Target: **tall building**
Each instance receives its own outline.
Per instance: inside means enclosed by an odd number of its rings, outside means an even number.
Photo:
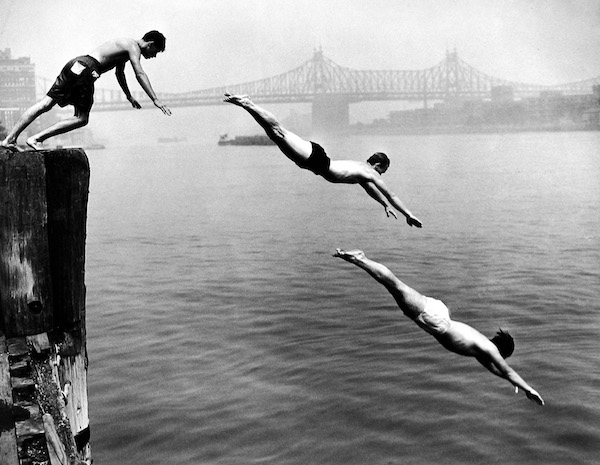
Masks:
[[[0,50],[0,120],[6,128],[13,126],[23,111],[32,105],[36,102],[35,71],[35,65],[30,63],[30,57],[22,57],[14,59],[11,56],[11,51],[8,47],[5,51]]]

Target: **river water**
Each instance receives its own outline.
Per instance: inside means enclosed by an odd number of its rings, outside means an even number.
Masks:
[[[388,152],[393,163],[382,179],[424,223],[421,230],[385,216],[383,209],[356,186],[334,185],[295,166],[274,147],[217,147],[216,142],[220,128],[209,115],[196,118],[197,132],[180,143],[159,144],[156,137],[174,132],[181,123],[153,112],[136,132],[119,123],[130,116],[92,115],[91,129],[113,135],[105,150],[88,151],[91,171],[86,264],[89,389],[92,454],[96,464],[267,464],[280,465],[596,464],[600,455],[600,132],[464,135],[323,137],[318,139],[332,158],[364,159],[374,151]],[[516,351],[508,361],[542,396],[547,406],[539,407],[471,360],[448,352],[401,314],[390,295],[362,270],[331,256],[336,247],[361,249],[420,292],[446,301],[455,319],[469,323],[490,336],[501,326],[515,337]]]

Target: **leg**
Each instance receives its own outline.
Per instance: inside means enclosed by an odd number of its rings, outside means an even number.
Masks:
[[[48,128],[34,135],[27,139],[26,143],[35,150],[39,150],[43,149],[42,142],[50,137],[70,131],[87,125],[89,120],[89,111],[86,111],[75,108],[75,112],[73,117],[61,120]]]
[[[18,121],[6,137],[0,144],[1,146],[15,150],[20,150],[17,145],[17,140],[22,131],[27,127],[38,117],[42,114],[50,110],[56,103],[51,97],[45,96],[43,99],[25,111]]]
[[[225,102],[231,103],[240,106],[250,113],[250,114],[265,131],[269,138],[273,140],[284,154],[293,161],[304,161],[309,158],[312,152],[312,146],[310,142],[303,139],[282,126],[273,114],[258,106],[246,95],[237,95],[225,94]]]
[[[383,285],[393,296],[401,310],[410,318],[414,318],[422,312],[425,307],[426,299],[422,294],[407,285],[400,280],[385,266],[366,257],[361,250],[345,251],[337,248],[333,256],[341,258],[363,269],[376,280]]]

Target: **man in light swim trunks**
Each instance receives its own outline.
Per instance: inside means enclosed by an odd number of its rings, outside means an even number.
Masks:
[[[514,351],[514,340],[507,332],[500,330],[493,338],[489,339],[471,326],[451,319],[446,305],[441,301],[424,296],[401,281],[385,266],[367,258],[363,252],[359,250],[348,251],[337,249],[333,256],[341,258],[363,269],[389,291],[405,315],[411,319],[419,326],[435,337],[440,344],[448,350],[460,355],[473,357],[493,374],[509,381],[514,386],[516,391],[520,388],[525,392],[527,397],[540,405],[544,405],[544,401],[539,394],[520,377],[505,361]]]
[[[38,117],[56,105],[63,107],[69,104],[74,106],[74,116],[60,121],[48,128],[28,138],[26,142],[33,150],[41,150],[43,141],[53,136],[87,125],[91,108],[93,104],[94,82],[104,73],[114,68],[117,80],[131,105],[138,110],[142,106],[133,98],[128,87],[124,71],[126,63],[130,62],[140,85],[156,106],[166,115],[171,115],[171,110],[158,99],[139,61],[142,56],[147,59],[152,58],[165,49],[165,38],[159,31],[150,31],[139,40],[124,38],[111,40],[99,46],[88,55],[78,57],[69,61],[64,67],[51,88],[42,100],[25,111],[19,120],[0,145],[15,151],[23,151],[17,144],[18,135]]]
[[[407,223],[411,226],[422,227],[421,221],[413,215],[397,196],[387,188],[386,184],[381,179],[381,175],[387,171],[390,163],[389,158],[384,154],[380,152],[375,153],[365,162],[349,160],[331,160],[319,144],[305,140],[283,127],[274,115],[257,105],[246,95],[237,95],[225,94],[224,101],[244,108],[257,122],[285,155],[302,168],[307,169],[333,183],[359,184],[374,199],[384,207],[387,216],[397,217],[396,213],[391,209],[387,202],[406,217]]]

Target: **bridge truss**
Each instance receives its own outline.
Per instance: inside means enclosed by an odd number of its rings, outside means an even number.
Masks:
[[[171,107],[210,105],[221,104],[224,92],[248,94],[258,101],[276,103],[313,102],[321,96],[342,96],[349,102],[388,100],[417,100],[480,99],[490,98],[492,88],[500,86],[511,87],[515,98],[535,97],[544,92],[577,95],[591,94],[593,86],[600,84],[600,77],[558,85],[548,86],[516,82],[492,77],[478,70],[461,59],[456,52],[447,52],[446,57],[435,66],[422,70],[358,70],[340,66],[327,57],[320,51],[315,51],[312,58],[296,68],[278,75],[250,82],[181,93],[160,93],[158,97]],[[95,111],[127,109],[131,107],[120,91],[97,89]],[[134,96],[141,101],[148,98],[141,92],[136,92]]]

